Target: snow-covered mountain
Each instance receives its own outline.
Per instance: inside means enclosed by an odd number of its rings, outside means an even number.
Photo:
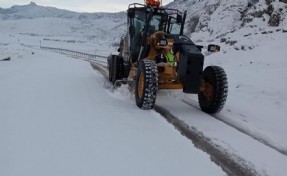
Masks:
[[[176,0],[167,6],[169,7],[176,8],[188,12],[187,19],[186,33],[190,34],[194,32],[206,31],[210,33],[211,35],[216,36],[222,35],[228,33],[233,32],[243,27],[245,27],[251,24],[255,21],[260,21],[262,26],[260,27],[271,26],[283,26],[287,24],[287,20],[286,16],[287,12],[287,0],[232,0],[234,1],[226,0]]]
[[[179,9],[182,11],[187,11],[187,16],[185,29],[185,33],[197,43],[205,44],[210,42],[219,44],[223,46],[223,52],[227,52],[228,49],[237,50],[249,50],[258,46],[262,41],[275,40],[270,36],[286,36],[287,28],[287,0],[235,0],[231,1],[227,0],[176,0],[167,6],[169,7]]]
[[[187,16],[185,28],[185,34],[192,38],[197,43],[205,43],[209,42],[225,44],[227,48],[239,50],[242,48],[249,49],[256,47],[258,42],[247,42],[241,41],[243,37],[253,37],[257,35],[272,33],[282,33],[287,32],[287,0],[236,0],[232,1],[226,0],[176,0],[166,6],[178,9],[182,11],[187,11]],[[54,38],[52,39],[47,38],[48,34],[58,35],[60,39],[61,37],[70,35],[78,37],[80,43],[84,39],[93,43],[104,45],[107,47],[112,47],[117,45],[121,36],[126,33],[126,12],[112,13],[80,13],[59,9],[52,7],[44,7],[31,2],[30,4],[22,6],[16,6],[6,9],[0,9],[1,28],[18,31],[22,31],[22,34],[30,34],[43,37],[49,40],[59,40]],[[72,39],[66,38],[61,40],[67,41]],[[257,37],[255,37],[254,41],[257,41]]]
[[[57,8],[48,6],[46,7],[37,5],[34,1],[29,4],[20,6],[19,5],[15,5],[10,8],[4,9],[0,7],[0,20],[14,20],[25,19],[46,18],[60,18],[73,19],[77,19],[81,20],[89,18],[92,19],[97,19],[103,17],[110,17],[111,19],[116,18],[122,17],[124,13],[121,12],[117,13],[107,13],[103,12],[93,13],[80,13]]]
[[[39,40],[43,40],[42,44],[72,48],[79,48],[72,45],[74,43],[82,43],[86,53],[87,52],[92,51],[94,54],[94,50],[99,50],[100,54],[106,54],[110,52],[111,46],[116,51],[115,47],[119,41],[121,36],[126,32],[126,12],[112,13],[80,13],[59,9],[52,7],[43,7],[31,2],[30,4],[21,6],[13,6],[7,9],[0,9],[0,33],[4,34],[7,33],[12,33],[16,34],[12,36],[15,40],[24,44],[33,45],[32,43],[39,45]],[[27,36],[34,37],[35,41],[25,39]],[[101,50],[105,50],[107,52],[102,53]]]
[[[4,146],[4,152],[0,158],[0,169],[0,173],[15,168],[23,171],[23,167],[27,168],[27,173],[31,171],[29,166],[39,173],[48,168],[52,173],[66,161],[66,157],[61,158],[56,166],[43,163],[42,150],[35,154],[35,159],[30,163],[23,160],[28,158],[22,153],[30,155],[31,145],[24,149],[22,144],[31,141],[43,145],[43,149],[50,148],[49,138],[58,145],[58,132],[67,131],[63,136],[73,137],[74,128],[67,128],[67,116],[75,117],[74,121],[69,118],[70,125],[79,124],[93,124],[92,120],[101,112],[108,127],[99,123],[103,129],[110,131],[110,124],[119,124],[124,121],[123,129],[131,130],[135,123],[140,136],[148,131],[154,134],[153,130],[147,130],[145,124],[150,123],[149,127],[153,126],[158,115],[152,112],[135,112],[134,97],[129,97],[130,94],[124,86],[108,94],[112,97],[106,96],[106,81],[99,75],[95,75],[88,64],[84,65],[79,61],[71,61],[63,56],[38,49],[40,45],[70,49],[94,54],[107,55],[112,52],[116,53],[117,45],[121,36],[126,32],[126,13],[79,13],[48,7],[42,7],[32,3],[24,6],[16,6],[6,9],[0,9],[0,60],[11,56],[11,61],[0,63],[1,93],[0,98],[1,112],[0,117],[4,131],[2,137],[9,140],[12,146],[18,146],[22,148],[15,153],[11,145]],[[197,97],[166,92],[159,92],[157,104],[166,108],[190,129],[197,131],[230,155],[242,158],[261,175],[272,175],[285,176],[287,171],[286,164],[287,145],[286,136],[287,110],[286,49],[287,41],[286,0],[175,0],[169,7],[187,11],[186,35],[198,44],[215,43],[221,45],[222,52],[210,55],[206,54],[204,66],[219,65],[225,69],[228,77],[229,93],[225,108],[216,118],[207,115],[183,103],[181,98],[190,98],[196,102]],[[61,151],[56,148],[47,153],[49,163],[54,163],[54,159],[66,152],[67,148],[77,146],[70,151],[85,151],[78,141],[71,137],[71,145],[61,144],[65,150]],[[147,140],[153,142],[150,137],[139,137],[131,132],[138,140],[123,140],[122,145],[116,140],[116,144],[107,144],[118,148],[119,143],[128,151],[133,148],[131,157],[138,152],[138,147],[128,147],[131,141],[141,146],[157,146],[147,144]],[[48,127],[43,133],[46,138],[41,137],[44,141],[33,136],[42,131],[37,124],[54,126],[59,119],[64,128],[59,128],[54,137]],[[92,139],[89,135],[102,134],[92,130],[99,128],[91,126],[91,130],[78,130],[84,134],[79,134],[77,138]],[[158,167],[158,163],[151,163],[155,167],[172,175],[178,174],[169,171],[165,168],[173,169],[179,164],[166,159],[171,166]],[[83,156],[97,156],[89,154],[96,151],[93,147],[86,154],[77,156],[73,161],[82,161]],[[127,171],[138,166],[137,157],[127,167]],[[116,115],[112,114],[111,123],[107,120],[106,116],[110,116],[110,111],[102,112],[106,109],[113,109]],[[39,119],[39,114],[48,115],[53,118]],[[87,168],[95,168],[95,161],[91,160]],[[18,162],[11,168],[9,164],[11,158]],[[162,136],[170,141],[170,134],[164,132]],[[107,149],[106,140],[101,142],[103,149]],[[74,163],[69,163],[65,165],[77,169]],[[123,151],[112,153],[112,159]],[[144,157],[147,153],[139,148],[140,152]],[[198,161],[197,157],[191,155],[192,161]],[[9,135],[12,129],[18,136]],[[140,116],[130,118],[130,114],[136,114]],[[120,135],[123,130],[119,128],[116,133]],[[35,163],[39,163],[39,170],[35,169]],[[140,130],[137,125],[144,125],[144,129]],[[107,162],[108,168],[115,166]],[[168,149],[175,149],[167,143]],[[28,123],[19,123],[22,119]],[[90,139],[86,146],[91,146]],[[185,162],[190,170],[190,163]],[[69,101],[75,97],[75,102]],[[31,126],[33,130],[26,130]],[[178,156],[178,152],[171,152]],[[188,156],[185,152],[181,156]],[[38,145],[32,145],[37,149]],[[103,162],[96,157],[97,161]],[[168,175],[155,173],[157,175]],[[89,115],[94,116],[89,119]],[[181,173],[186,173],[181,169]]]
[[[32,2],[30,4],[21,6],[17,5],[12,6],[11,8],[5,9],[0,9],[0,19],[5,20],[29,18],[31,19],[35,18],[48,17],[52,17],[71,18],[75,18],[79,16],[80,14],[78,13],[66,10],[59,9],[52,7],[48,7],[38,6],[36,3]]]

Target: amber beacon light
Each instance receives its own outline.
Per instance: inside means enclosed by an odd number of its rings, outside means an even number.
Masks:
[[[159,7],[161,3],[160,2],[159,0],[145,0],[146,4],[146,5],[155,6]]]

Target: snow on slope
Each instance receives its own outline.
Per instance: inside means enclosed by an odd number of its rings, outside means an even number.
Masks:
[[[108,55],[111,51],[116,50],[120,38],[126,31],[126,16],[124,12],[114,13],[79,13],[62,10],[50,7],[44,7],[31,3],[32,4],[21,6],[16,6],[0,11],[0,20],[2,18],[0,25],[0,34],[11,38],[10,40],[22,43],[27,45],[38,46],[40,45],[40,39],[42,45],[48,46],[59,47],[70,49],[77,49],[77,50],[94,54],[96,53],[100,55]],[[78,43],[83,45],[79,48]]]
[[[39,6],[33,3],[23,6],[14,6],[8,9],[1,9],[0,14],[0,19],[5,20],[0,22],[0,32],[2,33],[9,29],[9,32],[15,34],[19,39],[23,35],[33,35],[36,41],[35,45],[39,45],[39,40],[43,40],[46,45],[60,46],[70,48],[77,48],[73,43],[77,42],[86,44],[80,50],[86,48],[85,52],[104,54],[106,55],[112,52],[116,51],[121,36],[126,33],[126,16],[125,12],[113,13],[79,13],[62,10],[51,7],[45,7]],[[209,41],[215,43],[221,43],[238,50],[240,50],[244,44],[245,49],[251,49],[256,47],[256,43],[247,44],[238,40],[233,37],[233,33],[238,30],[247,29],[246,33],[242,33],[240,37],[242,38],[247,35],[256,35],[259,33],[268,33],[270,26],[276,27],[276,30],[287,31],[287,6],[286,1],[278,0],[237,0],[233,1],[221,0],[177,0],[166,6],[176,8],[182,11],[187,11],[187,18],[185,28],[185,33],[189,36],[197,43]],[[22,31],[19,37],[19,31]],[[46,31],[54,36],[49,35]]]
[[[223,48],[221,53],[212,55],[207,54],[205,65],[221,65],[226,69],[229,82],[229,94],[226,106],[223,111],[218,117],[270,145],[284,153],[287,148],[285,137],[287,132],[285,127],[287,112],[287,99],[285,90],[287,89],[286,74],[286,47],[287,35],[286,4],[279,2],[272,2],[271,5],[262,0],[256,1],[220,1],[214,0],[210,1],[204,0],[196,1],[178,0],[171,4],[171,7],[188,10],[187,27],[186,34],[199,44],[218,43]],[[13,44],[21,43],[35,46],[39,46],[40,39],[43,45],[60,47],[105,55],[116,51],[116,43],[125,31],[125,17],[124,12],[118,19],[116,14],[91,14],[82,14],[82,18],[56,18],[52,17],[32,19],[4,20],[0,24],[0,46],[9,46]],[[227,150],[244,157],[255,165],[263,175],[286,175],[283,164],[281,154],[277,152],[276,157],[272,156],[273,152],[267,154],[262,150],[250,145],[250,151],[237,145],[237,141],[226,140],[235,137],[231,135],[221,139],[211,135],[210,137],[220,145],[227,146]],[[207,127],[195,126],[195,122],[202,121],[203,126],[207,124],[200,114],[195,118],[188,118],[195,115],[193,111],[188,111],[186,107],[179,107],[174,112],[185,109],[183,118],[192,127],[196,127],[205,134],[213,134],[214,127],[210,132]],[[270,17],[282,12],[279,25],[275,27],[269,26]],[[13,50],[0,53],[4,56],[13,55]],[[270,156],[270,162],[264,163],[264,156]],[[172,95],[180,99],[181,95]],[[281,164],[274,166],[271,162]],[[249,146],[247,142],[243,145]]]
[[[286,175],[285,167],[287,160],[281,165],[280,159],[286,158],[287,150],[286,134],[287,134],[286,126],[287,120],[287,98],[286,94],[287,84],[286,76],[287,74],[286,67],[287,63],[286,56],[287,35],[280,35],[283,33],[273,33],[267,38],[265,34],[256,37],[260,40],[259,46],[251,50],[244,51],[229,51],[225,54],[217,54],[207,57],[206,62],[207,65],[220,65],[225,68],[228,75],[229,87],[229,93],[226,105],[224,109],[217,117],[223,121],[243,131],[259,141],[268,145],[277,150],[268,152],[264,151],[250,143],[246,142],[245,147],[233,146],[232,142],[220,139],[215,139],[215,141],[221,141],[223,146],[227,144],[229,149],[234,151],[248,160],[255,164],[258,169],[263,173],[265,172],[269,175]],[[231,135],[225,135],[232,138],[234,142],[244,143],[244,140],[240,140]],[[269,156],[264,159],[266,161],[270,164],[264,164],[262,157]],[[193,121],[188,124],[193,126]],[[282,152],[276,154],[274,154],[278,151]],[[278,158],[278,154],[283,155]],[[211,129],[211,134],[214,134]],[[245,150],[248,152],[241,152]]]
[[[12,8],[5,9],[1,9],[0,14],[0,18],[3,20],[15,20],[20,19],[27,18],[34,19],[32,18],[51,17],[70,18],[75,18],[79,16],[80,14],[75,12],[59,9],[51,7],[48,7],[38,6],[36,3],[32,2],[30,4],[21,6],[16,5],[11,7]]]
[[[260,139],[264,139],[279,149],[287,155],[287,142],[285,139],[285,134],[287,133],[285,124],[287,123],[287,101],[286,90],[287,86],[286,73],[287,75],[286,68],[287,63],[286,56],[287,35],[283,36],[275,33],[268,38],[264,35],[261,35],[260,46],[250,51],[241,51],[215,55],[210,56],[206,62],[210,64],[222,65],[226,70],[229,76],[229,85],[230,89],[229,96],[226,108],[222,113],[231,121],[240,122],[238,125],[242,126],[251,133],[255,134]]]
[[[241,28],[247,26],[251,21],[258,20],[262,21],[261,26],[257,27],[278,26],[284,26],[286,23],[287,5],[287,1],[277,0],[236,0],[232,1],[226,0],[176,0],[167,6],[179,9],[182,11],[187,11],[187,23],[185,31],[188,35],[194,32],[199,33],[206,33],[213,39],[217,37],[223,36],[229,33],[236,31]]]
[[[212,162],[207,154],[195,148],[191,141],[187,140],[159,115],[153,111],[144,111],[134,107],[134,102],[124,96],[114,93],[104,87],[106,80],[101,74],[93,70],[89,63],[79,60],[69,58],[65,56],[23,47],[16,45],[9,45],[0,49],[1,53],[6,52],[11,54],[12,60],[8,62],[0,62],[0,142],[0,176],[14,175],[29,176],[47,175],[61,176],[65,175],[74,176],[83,175],[87,176],[92,175],[131,175],[153,176],[164,175],[168,176],[181,175],[198,175],[207,176],[214,175],[221,176],[226,175],[221,169]]]

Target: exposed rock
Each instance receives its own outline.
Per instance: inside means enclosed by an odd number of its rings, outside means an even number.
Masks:
[[[230,44],[232,46],[238,42],[239,41],[233,40],[229,40],[231,41],[226,41],[226,44]]]
[[[226,42],[228,40],[225,38],[221,38],[220,41],[222,43]]]
[[[269,15],[272,15],[273,11],[274,13],[274,8],[272,4],[270,4],[267,9],[266,13]]]
[[[268,22],[269,25],[274,27],[279,26],[281,18],[281,15],[278,13],[276,12],[272,14]]]
[[[188,33],[192,33],[196,31],[195,30],[199,22],[199,17],[197,16],[193,16],[193,18],[192,16],[188,22],[187,31]]]
[[[265,0],[267,5],[269,5],[276,0]]]
[[[251,0],[252,3],[255,4],[259,2],[259,0]]]
[[[261,18],[265,12],[266,11],[260,10],[255,12],[252,14],[255,18]]]
[[[248,18],[244,18],[243,21],[243,25],[241,26],[243,26],[247,23],[248,23],[252,22],[254,18],[250,17],[246,17]]]

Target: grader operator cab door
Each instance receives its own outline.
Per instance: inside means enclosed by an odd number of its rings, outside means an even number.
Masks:
[[[141,33],[143,30],[146,24],[147,16],[145,10],[141,8],[141,9],[136,10],[134,9],[130,10],[129,14],[128,23],[129,29],[129,34],[130,52],[130,58],[132,58],[132,62],[134,62],[137,60],[140,49],[142,38]]]

